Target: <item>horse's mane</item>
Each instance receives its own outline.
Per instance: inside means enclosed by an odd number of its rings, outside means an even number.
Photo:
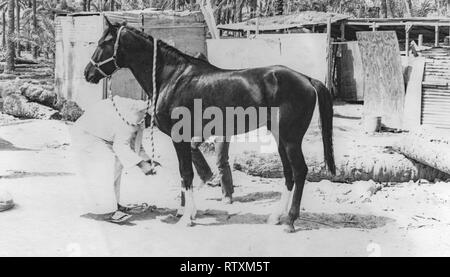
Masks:
[[[158,46],[163,50],[162,54],[171,58],[174,59],[177,64],[180,64],[188,62],[198,62],[205,63],[209,65],[211,64],[207,60],[191,56],[168,44],[162,40],[158,38]],[[129,25],[123,24],[127,30],[131,31],[134,34],[144,39],[148,42],[153,43],[154,38],[150,35]],[[119,27],[123,25],[117,24],[116,27]]]

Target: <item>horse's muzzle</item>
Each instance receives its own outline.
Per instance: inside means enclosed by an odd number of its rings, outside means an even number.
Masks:
[[[99,83],[100,79],[98,75],[99,75],[96,71],[95,67],[91,64],[89,63],[86,67],[84,73],[85,80],[90,83],[97,84]]]

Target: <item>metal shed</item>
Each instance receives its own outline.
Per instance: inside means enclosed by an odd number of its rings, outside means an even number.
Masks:
[[[95,13],[80,13],[60,15],[56,18],[56,42],[55,81],[57,93],[67,99],[75,100],[83,109],[96,101],[106,97],[106,81],[97,85],[90,84],[85,81],[83,75],[84,69],[96,47],[105,27],[104,15],[112,22],[125,22],[129,25],[142,30],[189,54],[201,53],[206,54],[206,24],[201,12],[183,12],[143,10],[141,11]],[[123,68],[113,76],[111,85],[114,94],[139,99],[145,99],[145,94],[129,70]]]

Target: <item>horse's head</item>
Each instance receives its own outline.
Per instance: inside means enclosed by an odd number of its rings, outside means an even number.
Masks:
[[[106,77],[110,77],[115,71],[124,66],[123,63],[124,59],[123,54],[119,49],[119,45],[121,40],[121,34],[126,25],[113,24],[106,18],[107,27],[98,43],[97,47],[91,58],[91,60],[86,67],[84,73],[86,81],[93,83],[99,83],[99,81]]]

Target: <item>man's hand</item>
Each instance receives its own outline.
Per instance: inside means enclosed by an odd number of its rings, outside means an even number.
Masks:
[[[156,173],[153,167],[149,162],[145,161],[140,161],[142,162],[138,163],[138,166],[142,171],[145,175],[154,175]]]

